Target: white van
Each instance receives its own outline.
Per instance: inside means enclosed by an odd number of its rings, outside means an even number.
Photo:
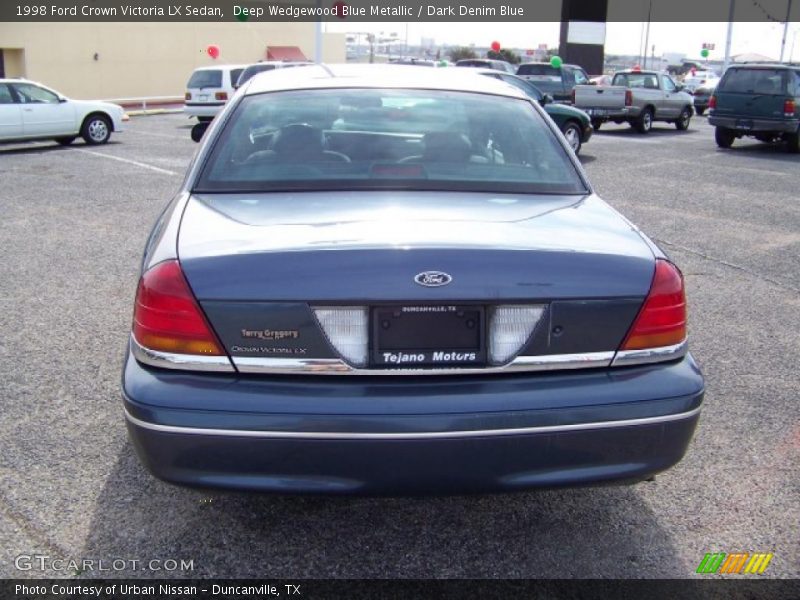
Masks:
[[[201,67],[193,72],[187,84],[187,90],[185,96],[184,113],[191,117],[197,117],[199,121],[209,121],[220,111],[222,107],[233,94],[235,90],[235,85],[241,73],[247,65],[221,65],[217,66]]]

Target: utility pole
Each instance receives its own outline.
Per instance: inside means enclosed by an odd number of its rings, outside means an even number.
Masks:
[[[728,27],[725,50],[725,55],[723,65],[723,74],[728,67],[730,60],[731,45],[733,29],[735,6],[735,0],[730,0],[729,17]]]
[[[643,70],[647,68],[647,48],[649,44],[649,37],[650,27],[652,8],[652,0],[649,0],[648,16],[645,41],[644,48],[644,63],[642,66]]]
[[[785,48],[788,31],[790,15],[791,12],[792,0],[787,0],[787,12],[784,27],[783,35],[781,45],[781,49],[779,62],[783,62]]]

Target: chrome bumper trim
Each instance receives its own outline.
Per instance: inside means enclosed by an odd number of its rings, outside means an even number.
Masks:
[[[669,346],[637,350],[618,351],[611,364],[612,367],[629,366],[660,362],[679,358],[684,356],[688,350],[688,340],[685,340],[681,343]]]
[[[474,375],[561,370],[568,369],[597,368],[610,366],[615,353],[610,351],[592,353],[531,356],[519,356],[506,365],[489,367],[468,367],[373,369],[353,367],[339,359],[305,359],[246,357],[233,356],[232,361],[240,373],[324,375],[402,376],[445,375]]]
[[[162,352],[149,349],[140,344],[131,333],[130,340],[130,350],[132,354],[139,362],[156,367],[171,369],[213,372],[236,372],[227,356],[212,356],[177,354]]]
[[[689,419],[699,414],[701,406],[689,411],[675,414],[624,420],[545,426],[539,426],[505,429],[416,432],[371,433],[363,432],[325,432],[267,431],[199,428],[157,424],[143,421],[134,417],[125,408],[125,417],[134,426],[162,433],[214,436],[283,439],[346,440],[408,440],[506,436],[532,434],[541,434],[649,425]]]

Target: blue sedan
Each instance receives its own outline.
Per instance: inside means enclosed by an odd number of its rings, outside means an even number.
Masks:
[[[686,452],[698,421],[704,390],[702,375],[687,349],[685,288],[681,272],[654,243],[596,195],[569,146],[539,105],[515,88],[464,69],[423,69],[399,66],[315,65],[260,74],[245,84],[208,128],[183,184],[157,222],[146,245],[122,383],[125,415],[131,440],[143,464],[158,478],[183,485],[289,493],[358,494],[411,494],[510,491],[534,487],[640,481],[676,464]]]

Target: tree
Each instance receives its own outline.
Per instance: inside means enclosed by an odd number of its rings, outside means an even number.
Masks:
[[[457,47],[451,48],[448,52],[450,58],[452,62],[456,62],[463,59],[472,59],[477,58],[477,55],[473,49],[469,47]]]
[[[506,48],[502,48],[498,53],[490,49],[487,53],[487,58],[495,60],[503,60],[508,62],[512,64],[518,64],[521,62],[521,58],[517,54],[510,50]]]

